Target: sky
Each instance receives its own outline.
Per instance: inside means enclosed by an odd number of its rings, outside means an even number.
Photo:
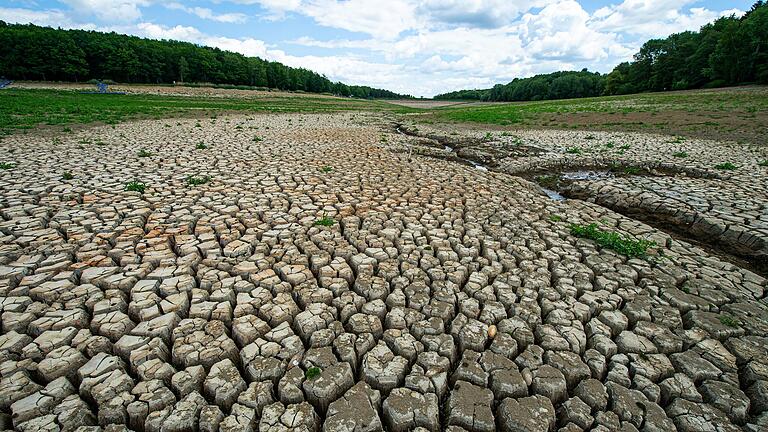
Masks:
[[[439,93],[458,89],[487,88],[516,78],[562,70],[580,70],[584,68],[605,73],[621,62],[629,60],[645,41],[685,30],[694,30],[721,16],[744,13],[755,0],[204,0],[0,0],[0,20],[12,23],[30,23],[47,26],[111,31],[158,39],[182,40],[264,58],[296,67],[304,67],[326,75],[331,80],[388,89],[397,92],[429,97]]]

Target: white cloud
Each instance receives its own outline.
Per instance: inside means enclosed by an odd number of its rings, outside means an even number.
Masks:
[[[244,23],[247,19],[247,15],[240,13],[235,13],[215,14],[210,8],[196,7],[187,7],[182,4],[176,2],[172,2],[165,5],[166,8],[173,10],[180,10],[198,17],[202,19],[210,20],[225,23]]]
[[[61,2],[71,7],[75,12],[81,16],[86,15],[96,17],[98,20],[108,22],[132,22],[142,18],[140,7],[145,7],[151,4],[151,0],[61,0]]]
[[[697,30],[705,24],[721,16],[726,16],[732,14],[741,14],[742,12],[736,9],[720,12],[699,7],[690,9],[686,13],[685,8],[698,2],[698,0],[624,0],[621,4],[606,6],[596,11],[590,25],[597,30],[604,31],[619,32],[643,38],[654,38],[665,37],[671,34],[691,30]]]
[[[65,12],[58,10],[48,10],[40,11],[18,8],[4,8],[0,7],[0,20],[12,23],[16,23],[27,24],[31,23],[42,26],[61,27],[69,27],[75,24]]]

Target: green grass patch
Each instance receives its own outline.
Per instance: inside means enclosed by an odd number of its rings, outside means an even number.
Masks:
[[[336,221],[332,218],[325,216],[315,221],[314,224],[316,226],[321,226],[330,227],[334,225]]]
[[[78,91],[64,90],[8,88],[4,90],[0,99],[0,133],[7,134],[20,130],[31,129],[40,126],[59,126],[71,129],[70,125],[95,123],[112,124],[136,118],[151,118],[160,119],[175,116],[208,114],[224,111],[261,112],[275,112],[279,113],[298,112],[312,113],[346,111],[385,111],[403,113],[419,112],[419,110],[390,104],[385,102],[346,98],[337,98],[307,95],[255,97],[226,97],[176,96],[138,94],[114,95],[84,94]]]
[[[602,247],[614,250],[619,253],[628,257],[643,257],[647,255],[648,249],[656,246],[656,243],[648,240],[636,240],[616,232],[601,230],[596,223],[586,225],[572,224],[570,227],[571,234],[577,237],[590,239],[594,241]]]
[[[739,167],[730,162],[725,162],[720,164],[715,165],[715,168],[719,170],[735,170]]]
[[[720,315],[719,318],[720,323],[726,326],[735,328],[739,326],[740,324],[736,319],[728,315]]]
[[[582,149],[578,147],[568,147],[570,148],[566,148],[565,152],[569,154],[580,154],[582,153]]]
[[[315,379],[319,377],[320,376],[322,371],[319,367],[311,367],[306,370],[305,374],[305,378],[309,380]]]
[[[203,185],[211,181],[211,177],[206,175],[204,176],[188,176],[186,180],[187,184],[191,186]]]
[[[149,157],[153,156],[153,153],[148,151],[144,149],[140,149],[138,153],[138,157]]]
[[[125,185],[125,190],[128,191],[132,191],[141,193],[145,193],[144,192],[146,188],[146,184],[142,182],[138,181],[131,181]]]
[[[68,172],[64,172],[62,175],[62,180],[70,180],[74,179],[74,175],[72,173]]]
[[[673,153],[673,157],[680,158],[686,158],[689,156],[687,152],[681,151],[683,152],[679,152]]]
[[[324,166],[320,168],[323,173],[329,173],[333,171],[333,168],[330,166]]]
[[[759,166],[766,167],[768,166],[768,159],[758,162],[758,164]]]
[[[208,148],[208,147],[204,142],[200,142],[196,144],[195,148],[198,150],[204,150]]]
[[[14,162],[0,162],[0,169],[5,170],[11,169],[16,167],[17,164]]]

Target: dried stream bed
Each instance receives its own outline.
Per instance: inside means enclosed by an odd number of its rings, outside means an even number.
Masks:
[[[424,154],[448,155],[444,145],[413,145],[416,138],[397,133],[381,114],[334,114],[228,115],[209,120],[142,121],[60,135],[56,141],[33,134],[10,136],[0,143],[11,164],[0,175],[0,430],[38,431],[254,431],[552,431],[760,431],[768,428],[768,280],[601,205],[579,200],[553,201],[542,195],[538,186],[516,175],[540,167],[587,165],[586,140],[595,148],[605,139],[632,146],[627,158],[665,152],[665,139],[640,135],[599,136],[588,140],[575,132],[529,132],[503,137],[476,136],[478,148],[459,148],[456,152],[488,154],[489,172]],[[738,215],[742,225],[759,229],[764,213],[761,184],[744,151],[740,150],[742,169],[711,192],[711,178],[689,178],[677,199],[709,214]],[[630,259],[570,234],[569,223],[592,224],[659,244],[652,257]],[[692,169],[703,170],[736,150],[704,143],[686,143]],[[673,178],[635,176],[582,184],[661,180]],[[585,147],[584,154],[560,157],[575,142]],[[144,192],[124,190],[131,180],[144,183]],[[190,185],[188,177],[211,177],[205,184]]]
[[[726,178],[722,173],[693,166],[682,166],[645,160],[624,162],[620,159],[598,158],[583,160],[560,160],[546,168],[523,170],[506,170],[500,167],[500,160],[526,159],[542,155],[545,168],[547,152],[537,147],[521,144],[517,138],[511,146],[500,143],[489,144],[491,138],[462,140],[433,133],[423,136],[398,124],[398,131],[421,138],[414,145],[445,145],[446,156],[427,154],[434,156],[517,175],[539,184],[544,194],[554,200],[577,199],[593,202],[630,217],[645,222],[682,240],[696,243],[722,258],[766,276],[768,271],[768,214],[764,189],[758,188],[757,194],[742,194],[756,212],[743,218],[738,214],[729,214],[714,209],[745,204],[734,201],[739,198],[726,189],[724,197],[718,197],[718,192]],[[565,152],[573,151],[571,146]]]

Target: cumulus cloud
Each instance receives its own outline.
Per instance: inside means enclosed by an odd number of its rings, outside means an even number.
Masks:
[[[198,17],[204,19],[225,23],[244,23],[247,19],[247,15],[240,13],[233,13],[215,14],[210,8],[196,7],[187,7],[179,3],[173,2],[165,5],[166,8],[173,10],[180,10]]]
[[[61,0],[61,2],[69,6],[78,14],[82,16],[92,16],[101,21],[110,22],[130,22],[138,20],[142,17],[141,7],[145,7],[151,4],[151,0]]]

